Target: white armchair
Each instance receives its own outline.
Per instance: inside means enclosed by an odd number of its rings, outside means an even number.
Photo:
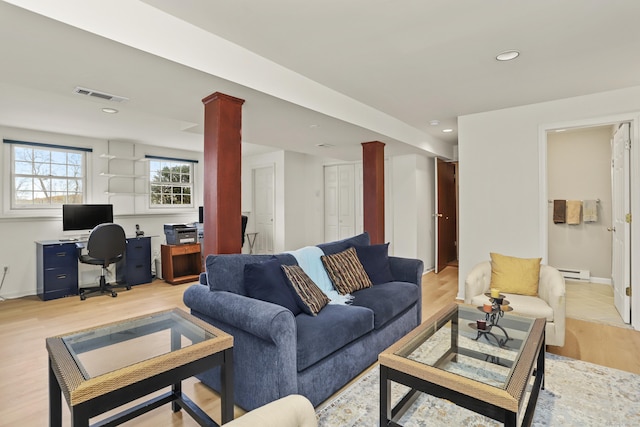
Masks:
[[[565,339],[565,318],[566,314],[565,297],[565,284],[564,279],[558,270],[548,265],[540,265],[538,289],[538,296],[529,296],[503,293],[516,313],[527,316],[539,318],[546,318],[546,345],[563,346]],[[487,298],[484,294],[490,290],[491,274],[491,261],[485,261],[475,266],[468,275],[465,281],[465,303],[480,306],[487,302]]]
[[[306,397],[294,394],[279,399],[246,413],[234,420],[223,425],[223,427],[317,427],[318,423],[314,408],[310,401]]]

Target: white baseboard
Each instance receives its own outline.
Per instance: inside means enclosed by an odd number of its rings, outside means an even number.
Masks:
[[[589,281],[592,283],[605,284],[610,286],[612,285],[611,278],[607,278],[591,277]]]

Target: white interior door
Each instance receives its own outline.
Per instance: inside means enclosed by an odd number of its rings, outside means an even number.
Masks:
[[[622,318],[625,323],[630,323],[630,297],[625,293],[630,284],[630,224],[627,220],[627,216],[630,212],[630,166],[629,162],[630,138],[630,127],[628,123],[622,123],[615,134],[612,143],[612,167],[613,225],[610,229],[612,233],[612,281],[614,293],[614,303]]]
[[[338,240],[339,233],[338,230],[338,166],[325,166],[324,171],[324,211],[325,231],[324,235],[325,241],[334,241]]]
[[[325,241],[333,241],[346,238],[355,235],[356,213],[356,201],[362,204],[361,200],[355,201],[355,169],[353,164],[325,166],[324,170],[325,214]]]
[[[273,238],[274,234],[274,166],[270,166],[253,169],[253,188],[254,200],[255,222],[255,230],[257,234],[254,247],[254,253],[265,254],[273,254],[274,250]]]
[[[354,197],[355,189],[354,180],[355,178],[354,165],[338,165],[338,182],[339,192],[338,196],[339,200],[338,212],[339,234],[338,238],[343,239],[355,235],[355,201]]]

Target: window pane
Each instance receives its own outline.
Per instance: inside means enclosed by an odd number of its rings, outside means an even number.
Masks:
[[[62,164],[66,164],[67,162],[67,154],[66,152],[52,151],[51,154],[51,162],[53,163]]]
[[[51,175],[51,165],[48,163],[44,163],[34,162],[33,165],[34,170],[33,174],[35,175],[42,176],[47,176]]]
[[[28,162],[15,161],[15,173],[18,174],[32,174],[32,163]]]
[[[51,167],[51,175],[53,176],[62,177],[67,176],[67,168],[66,164],[58,165],[60,164],[52,164]]]

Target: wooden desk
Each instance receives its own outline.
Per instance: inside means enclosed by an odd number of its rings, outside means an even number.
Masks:
[[[162,276],[165,281],[171,284],[179,284],[189,282],[197,281],[202,270],[202,264],[200,255],[201,247],[199,243],[190,243],[192,244],[170,245],[161,245]]]

